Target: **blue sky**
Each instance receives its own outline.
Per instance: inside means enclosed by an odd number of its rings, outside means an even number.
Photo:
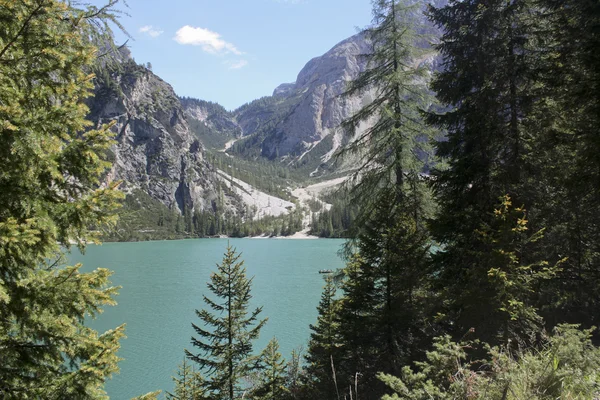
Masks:
[[[301,68],[312,58],[323,54],[340,41],[352,35],[369,24],[371,19],[371,5],[370,0],[127,0],[129,17],[123,17],[122,22],[134,40],[129,40],[129,46],[137,63],[150,62],[155,73],[173,86],[177,94],[218,102],[228,109],[233,109],[247,102],[272,93],[273,89],[281,83],[293,82]],[[122,35],[117,35],[117,40],[122,40]]]

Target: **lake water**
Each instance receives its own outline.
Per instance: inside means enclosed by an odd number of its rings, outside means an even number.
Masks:
[[[128,243],[108,243],[101,246],[89,246],[84,256],[74,252],[69,258],[70,263],[83,262],[85,272],[101,266],[113,270],[112,284],[122,286],[116,307],[107,307],[104,313],[89,324],[102,333],[125,322],[127,339],[122,340],[119,355],[124,359],[120,364],[121,372],[106,383],[106,390],[112,399],[126,399],[158,389],[172,391],[173,384],[171,379],[184,355],[183,349],[195,350],[189,343],[194,333],[190,323],[199,321],[193,310],[203,308],[202,294],[209,294],[205,284],[222,259],[228,239],[200,239],[192,240]],[[316,311],[324,281],[318,269],[335,269],[343,266],[343,261],[336,255],[344,241],[334,240],[229,239],[230,244],[243,254],[248,277],[254,276],[252,307],[263,306],[262,317],[270,317],[253,349],[259,352],[274,335],[279,340],[281,353],[287,358],[293,349],[306,344],[310,333],[309,324],[316,322]]]

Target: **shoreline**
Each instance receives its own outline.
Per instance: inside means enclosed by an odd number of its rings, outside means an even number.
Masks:
[[[231,237],[223,235],[216,237],[202,237],[184,238],[162,239],[139,240],[135,241],[118,241],[100,240],[99,245],[111,243],[137,243],[166,241],[189,240],[202,240],[235,239],[262,240],[268,239],[277,240],[347,240],[350,238],[331,238],[308,235],[299,235],[296,234],[288,236],[255,236],[235,237]],[[95,243],[88,243],[88,245],[92,245]]]

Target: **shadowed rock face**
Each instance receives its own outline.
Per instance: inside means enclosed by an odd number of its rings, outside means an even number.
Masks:
[[[136,65],[133,61],[122,61],[121,71],[113,71],[108,78],[99,81],[96,90],[96,96],[90,105],[91,112],[90,119],[97,123],[116,121],[113,129],[117,143],[113,146],[114,160],[108,179],[123,181],[122,189],[127,193],[136,188],[141,189],[170,208],[177,209],[182,213],[186,210],[204,210],[212,207],[211,203],[217,198],[217,181],[215,169],[204,160],[204,150],[201,144],[190,131],[186,118],[179,100],[170,86],[144,67]],[[235,198],[228,201],[235,202]]]

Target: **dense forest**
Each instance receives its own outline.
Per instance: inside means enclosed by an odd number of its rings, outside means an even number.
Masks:
[[[428,20],[443,32],[439,40],[426,36],[421,4],[403,0],[374,0],[372,25],[364,31],[373,46],[367,69],[347,87],[348,96],[376,88],[377,96],[342,125],[351,134],[366,119],[378,120],[337,155],[361,160],[347,193],[332,195],[333,208],[314,217],[312,229],[334,237],[342,229],[351,237],[345,249],[346,268],[327,277],[306,352],[284,360],[274,338],[263,351],[255,351],[252,344],[267,321],[260,307],[250,311],[252,279],[247,277],[241,256],[229,246],[211,279],[192,325],[195,335],[174,378],[174,390],[165,393],[168,399],[499,399],[600,399],[600,337],[595,329],[600,319],[600,4],[593,0],[450,0],[446,5],[424,7]],[[121,27],[115,0],[102,7],[83,7],[57,0],[0,0],[0,142],[0,397],[7,399],[103,399],[105,380],[118,371],[118,349],[124,325],[101,334],[84,325],[85,317],[98,314],[103,306],[113,304],[117,289],[109,284],[110,271],[79,272],[81,265],[64,266],[64,251],[72,246],[83,248],[115,224],[116,210],[125,199],[115,183],[105,183],[105,172],[110,167],[111,125],[93,126],[86,118],[94,81],[111,62],[111,26]],[[176,215],[136,200],[129,208],[177,230],[204,235],[217,234],[229,220],[201,214]],[[422,43],[430,43],[442,59],[438,71],[418,62],[427,50]],[[299,217],[292,215],[279,229],[295,230]],[[139,397],[152,400],[161,394],[155,391]]]

